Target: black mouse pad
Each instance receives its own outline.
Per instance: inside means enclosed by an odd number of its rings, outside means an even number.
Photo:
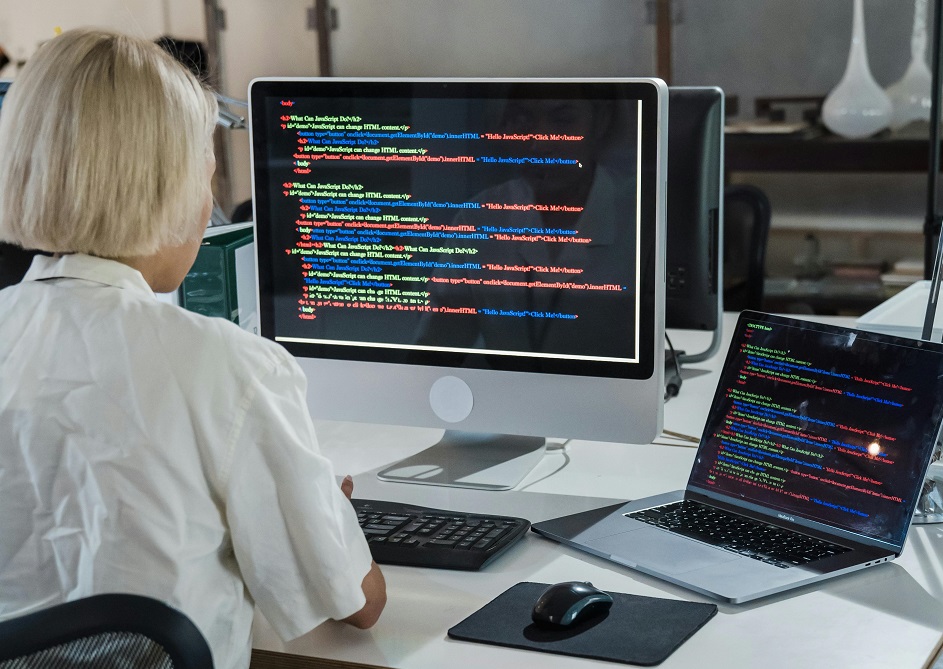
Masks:
[[[610,611],[568,629],[552,630],[536,626],[531,619],[533,604],[550,584],[523,582],[512,587],[448,631],[448,637],[455,639],[609,661],[647,666],[658,665],[717,613],[717,605],[610,592],[614,600]]]

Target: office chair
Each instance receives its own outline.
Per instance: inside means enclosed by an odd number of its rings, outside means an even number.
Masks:
[[[253,220],[253,207],[252,200],[248,199],[235,206],[230,217],[233,223],[237,223],[251,221]]]
[[[763,299],[763,285],[767,242],[771,217],[771,206],[768,198],[762,190],[753,185],[727,185],[724,190],[724,251],[723,255],[724,311],[741,311],[745,309],[761,310]]]
[[[202,634],[186,615],[155,599],[132,594],[102,594],[61,604],[0,623],[0,669],[62,669],[66,667],[91,667],[101,669],[212,669],[213,663],[210,650]]]

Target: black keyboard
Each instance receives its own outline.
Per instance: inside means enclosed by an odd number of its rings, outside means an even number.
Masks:
[[[800,533],[771,525],[690,500],[678,502],[626,514],[628,517],[783,568],[803,565],[816,560],[846,552],[848,548]]]
[[[357,499],[352,502],[376,563],[460,570],[479,570],[524,536],[530,526],[529,521],[520,518],[459,512],[423,507],[403,503]]]

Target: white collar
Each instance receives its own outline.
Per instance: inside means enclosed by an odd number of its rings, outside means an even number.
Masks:
[[[154,293],[140,272],[133,268],[120,262],[79,253],[62,255],[58,258],[42,255],[36,255],[22,281],[38,281],[61,278],[70,278],[84,280],[146,294],[155,298]]]

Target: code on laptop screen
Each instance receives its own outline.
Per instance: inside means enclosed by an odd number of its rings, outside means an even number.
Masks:
[[[936,344],[746,312],[737,325],[689,484],[693,487],[773,509],[780,516],[821,522],[894,544],[902,544],[922,486],[923,477],[939,432],[943,399],[943,347]]]

